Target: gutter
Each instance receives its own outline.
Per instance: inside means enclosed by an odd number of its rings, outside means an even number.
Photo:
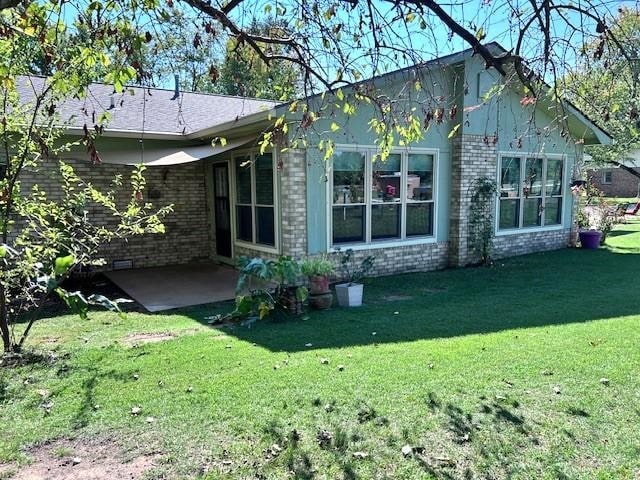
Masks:
[[[234,120],[196,131],[190,133],[186,135],[186,139],[194,140],[196,139],[201,140],[212,137],[236,127],[240,127],[267,120],[271,117],[276,116],[276,112],[277,106],[274,106],[273,108],[238,118]]]

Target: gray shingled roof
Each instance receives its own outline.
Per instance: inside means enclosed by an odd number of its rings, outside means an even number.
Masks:
[[[96,83],[90,86],[86,99],[67,99],[58,111],[67,126],[82,128],[85,124],[90,127],[94,125],[100,114],[107,111],[112,115],[106,129],[136,132],[142,131],[185,135],[241,118],[248,115],[271,109],[279,103],[271,101],[221,95],[183,92],[176,98],[174,90],[134,87],[127,87],[122,93],[115,93],[111,85]],[[33,98],[34,93],[42,90],[45,78],[37,76],[29,76],[19,78],[18,87],[21,96],[26,103]],[[111,109],[112,99],[115,106]]]

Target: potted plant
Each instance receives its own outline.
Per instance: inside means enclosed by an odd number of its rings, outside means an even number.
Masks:
[[[579,200],[579,205],[576,220],[579,230],[578,234],[582,248],[589,249],[596,249],[605,242],[606,236],[611,230],[615,222],[615,214],[612,214],[603,193],[591,181],[587,181],[584,185],[579,186],[576,190],[583,198]]]
[[[329,276],[334,272],[334,264],[324,255],[314,257],[310,257],[303,260],[300,265],[302,274],[308,277],[309,281],[309,305],[313,308],[320,310],[329,309],[333,301],[333,295],[329,288]]]
[[[348,281],[344,283],[336,285],[336,295],[340,306],[358,306],[362,305],[363,285],[361,282],[366,275],[372,268],[374,263],[375,257],[370,255],[365,257],[361,262],[357,262],[354,257],[354,252],[351,248],[343,252],[339,249],[337,250],[340,255],[340,267],[343,273],[343,277]]]
[[[259,257],[253,258],[241,257],[237,263],[240,271],[236,291],[236,312],[241,316],[250,316],[254,315],[262,319],[274,310],[293,315],[298,315],[302,313],[303,305],[308,295],[307,288],[301,285],[300,278],[301,274],[300,267],[296,260],[287,256],[281,256],[277,260],[265,259]]]

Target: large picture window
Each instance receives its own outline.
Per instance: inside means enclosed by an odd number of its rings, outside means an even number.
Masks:
[[[502,156],[500,160],[499,177],[500,196],[499,203],[498,224],[499,230],[505,230],[523,228],[537,228],[562,225],[563,189],[563,172],[564,162],[560,159],[531,156]]]
[[[334,153],[331,180],[331,219],[332,245],[351,243],[373,243],[383,241],[402,241],[434,236],[434,201],[435,153],[391,153],[386,160],[374,160],[375,149],[346,150]]]
[[[236,210],[236,239],[242,241],[273,247],[276,245],[275,213],[275,203],[274,162],[272,153],[266,153],[262,155],[254,154],[239,155],[234,158]]]

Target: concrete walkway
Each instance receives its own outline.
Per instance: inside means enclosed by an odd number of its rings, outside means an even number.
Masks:
[[[156,312],[177,308],[234,299],[238,273],[231,267],[213,264],[189,264],[172,266],[113,271],[106,273],[107,277],[150,312]]]

